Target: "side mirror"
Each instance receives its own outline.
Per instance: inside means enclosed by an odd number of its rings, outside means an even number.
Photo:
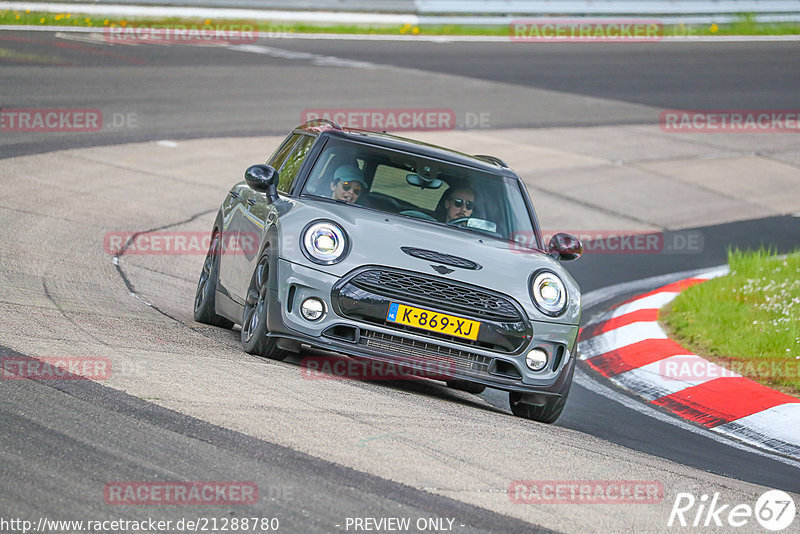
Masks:
[[[583,245],[579,239],[571,234],[563,233],[556,233],[550,240],[548,247],[548,253],[555,258],[564,261],[569,261],[577,259],[583,254]]]
[[[278,197],[276,186],[278,179],[278,172],[272,167],[268,165],[258,164],[249,167],[245,172],[245,179],[249,187],[255,191],[265,193],[270,202],[274,202]]]

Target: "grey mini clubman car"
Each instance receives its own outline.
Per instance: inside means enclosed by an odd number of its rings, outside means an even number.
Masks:
[[[293,130],[266,163],[249,167],[244,180],[233,187],[220,207],[196,292],[194,314],[196,321],[223,327],[241,324],[241,342],[246,352],[279,360],[308,346],[345,355],[356,360],[429,369],[434,362],[448,386],[477,394],[487,386],[508,392],[513,414],[546,423],[554,422],[563,411],[573,376],[581,306],[580,288],[559,262],[578,258],[583,250],[580,241],[567,234],[556,234],[545,246],[531,201],[519,176],[496,157],[469,155],[383,133],[344,129],[329,121],[311,121]]]

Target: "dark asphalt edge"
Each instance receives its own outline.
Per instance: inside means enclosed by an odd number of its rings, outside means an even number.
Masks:
[[[299,475],[301,470],[307,470],[318,476],[325,474],[345,487],[378,495],[394,500],[404,505],[424,510],[433,515],[455,517],[468,527],[506,534],[512,532],[554,533],[554,531],[486,509],[388,480],[297,451],[285,446],[265,441],[185,415],[89,380],[36,381],[36,382],[93,405],[208,444],[218,448],[259,462],[294,466]],[[0,355],[7,357],[37,359],[0,345]]]

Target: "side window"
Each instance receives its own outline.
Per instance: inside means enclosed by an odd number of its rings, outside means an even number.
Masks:
[[[304,136],[296,145],[291,153],[286,159],[279,171],[279,177],[277,189],[282,192],[287,193],[291,187],[305,158],[314,142],[316,138],[312,136]]]
[[[332,192],[330,187],[336,170],[343,165],[354,165],[363,171],[365,167],[365,162],[363,158],[363,154],[359,154],[356,150],[350,147],[343,146],[335,142],[332,142],[322,150],[320,155],[317,159],[310,173],[304,192],[308,194],[325,198],[330,198]]]
[[[276,169],[280,169],[281,166],[297,141],[301,136],[301,134],[291,134],[272,156],[269,160],[269,165]]]

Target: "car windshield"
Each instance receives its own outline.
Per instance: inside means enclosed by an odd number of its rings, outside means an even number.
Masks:
[[[511,178],[473,168],[409,153],[348,141],[333,139],[327,143],[314,164],[302,194],[318,197],[439,224],[449,225],[495,238],[513,242],[526,247],[537,247],[532,219],[517,181]]]

